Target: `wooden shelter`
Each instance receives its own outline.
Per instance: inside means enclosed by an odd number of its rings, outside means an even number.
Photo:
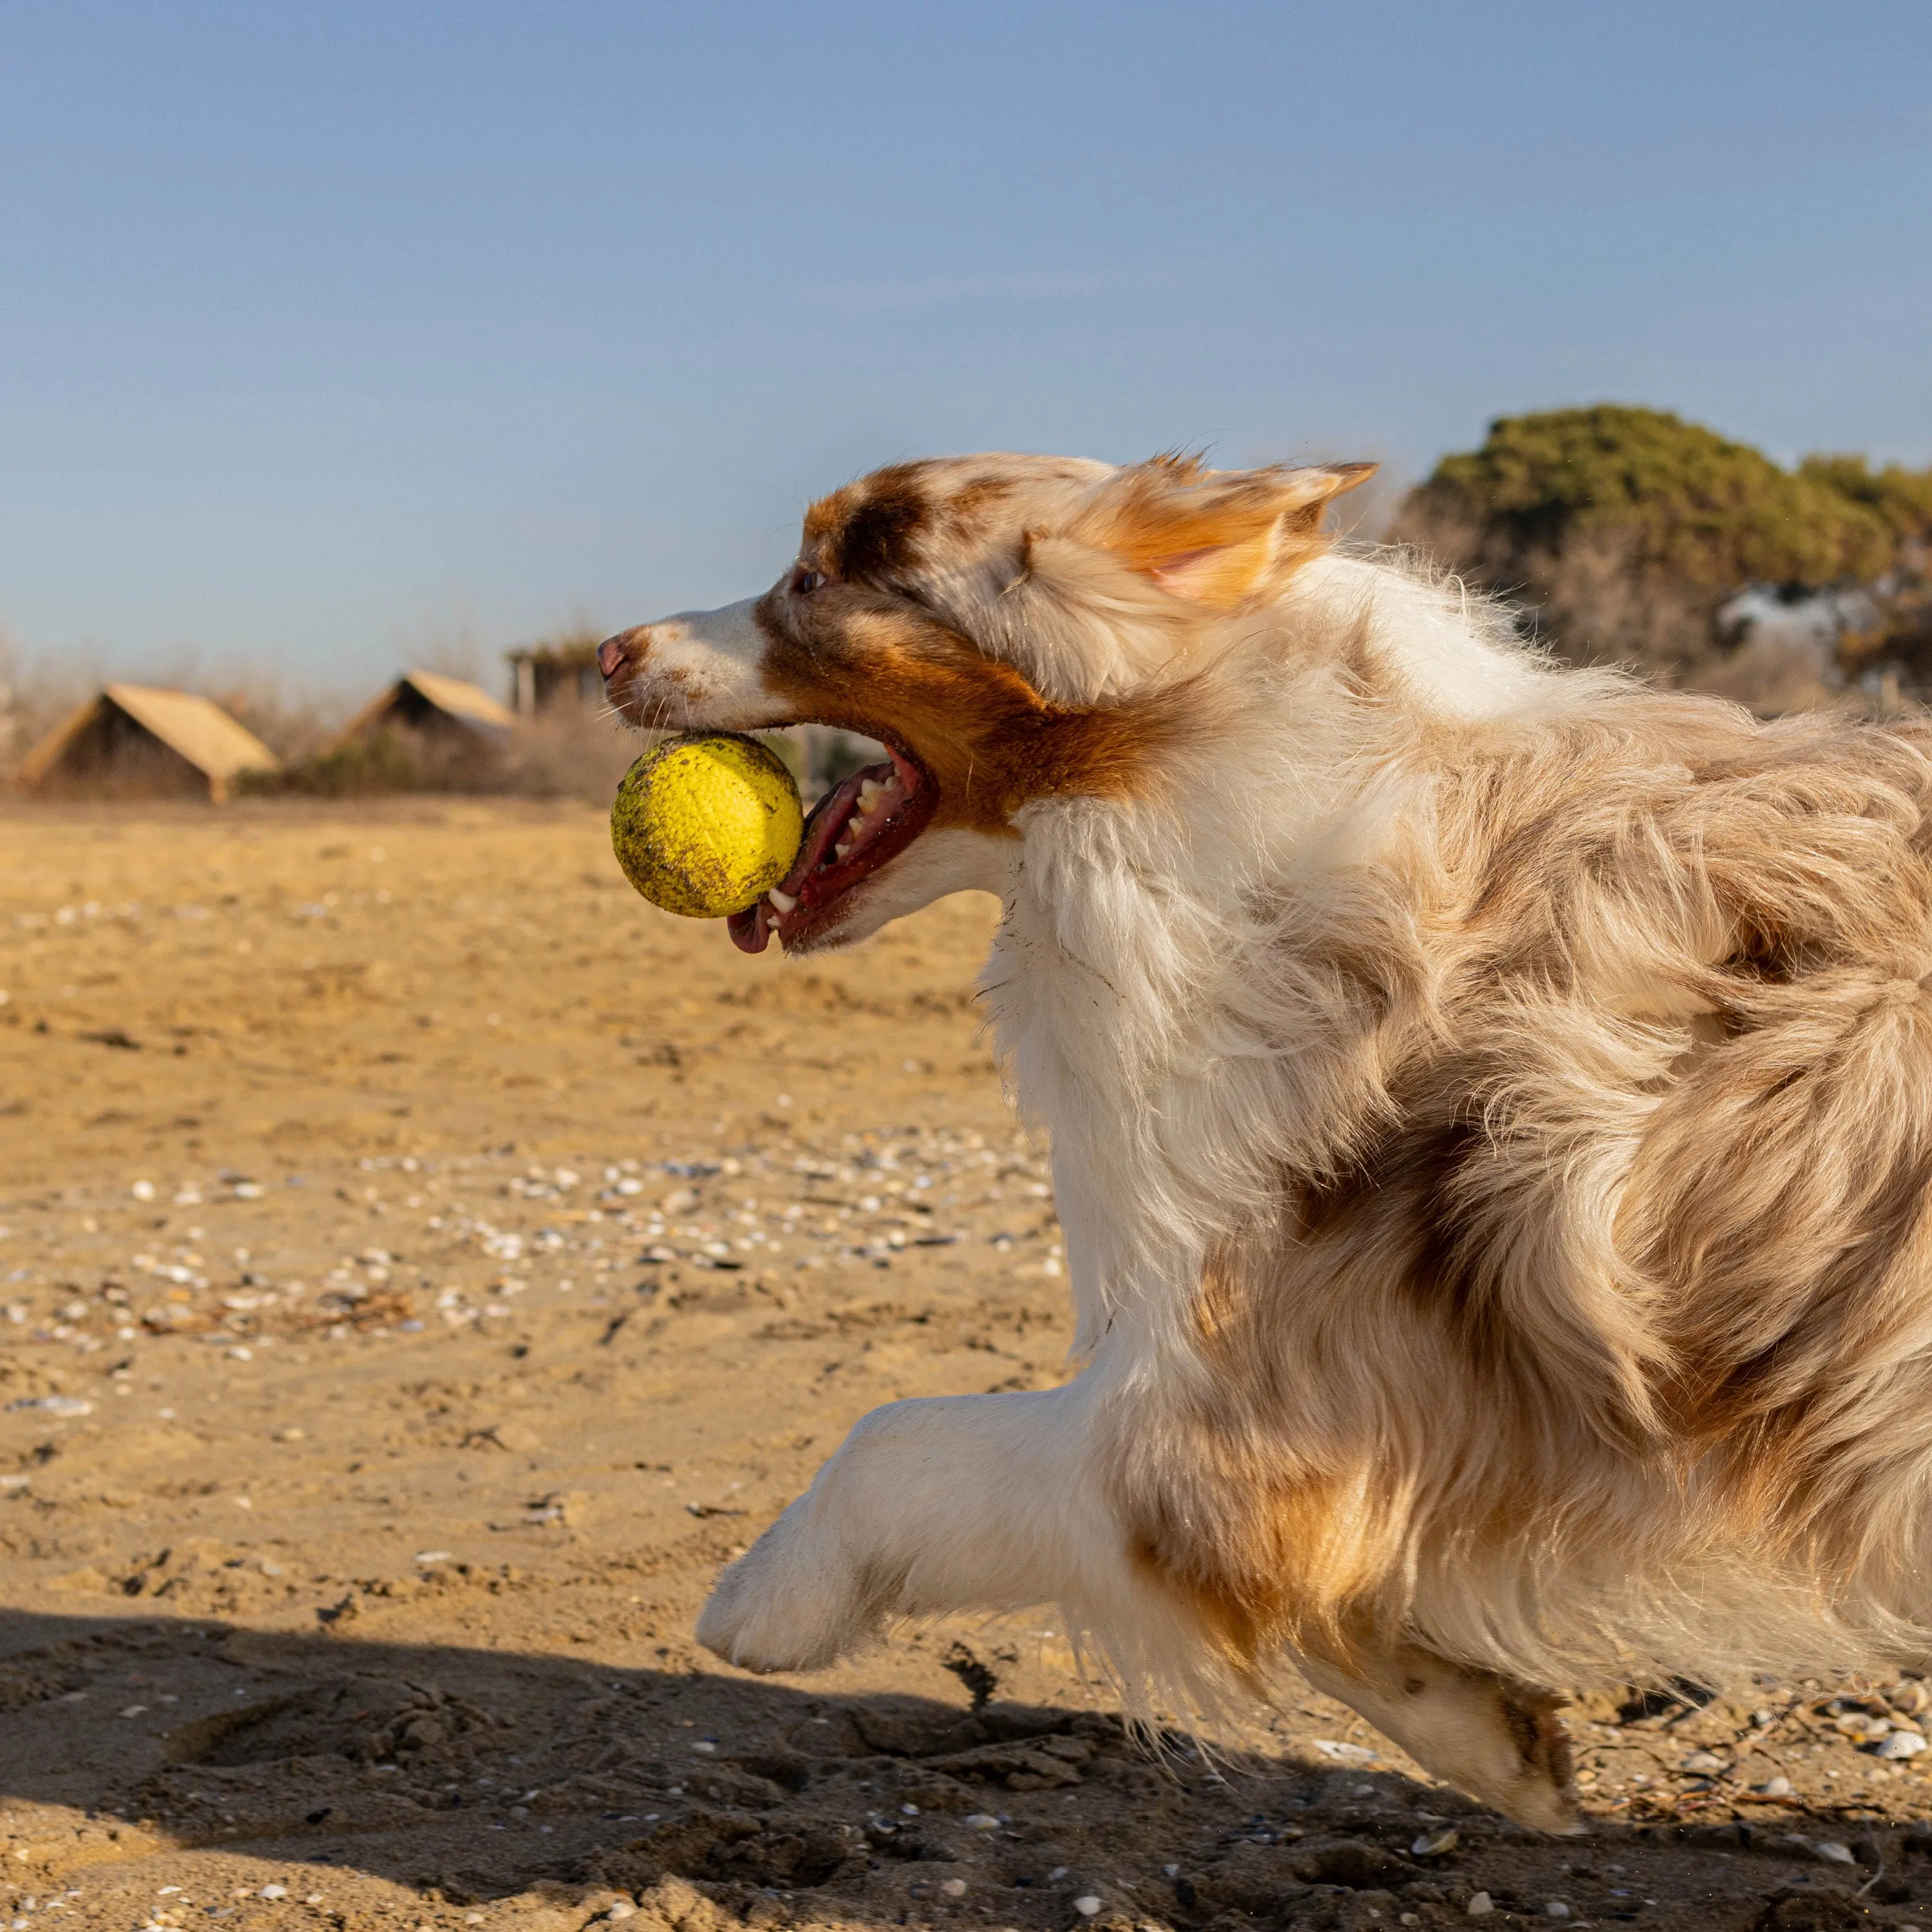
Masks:
[[[448,753],[470,749],[494,754],[507,746],[517,722],[511,712],[473,682],[421,670],[406,671],[353,718],[324,749],[323,756],[374,740],[386,732],[410,738]]]
[[[80,708],[29,752],[16,776],[18,788],[37,794],[129,796],[205,796],[218,804],[228,800],[236,781],[247,772],[277,772],[281,763],[274,753],[223,709],[206,698],[170,689],[113,682]]]

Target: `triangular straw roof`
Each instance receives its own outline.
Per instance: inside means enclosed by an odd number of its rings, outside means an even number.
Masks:
[[[246,771],[278,771],[281,763],[272,751],[217,704],[206,698],[174,690],[117,682],[109,684],[34,746],[22,764],[17,778],[22,788],[32,789],[52,772],[62,757],[108,706],[117,710],[203,774],[214,800],[224,799],[233,778]]]
[[[517,722],[513,713],[474,682],[418,669],[407,670],[357,714],[332,742],[329,750],[346,745],[367,733],[409,688],[439,712],[494,740],[514,731]]]
[[[472,682],[419,670],[412,670],[405,674],[403,681],[412,685],[424,698],[443,711],[471,723],[497,730],[514,730],[516,722],[513,712]]]

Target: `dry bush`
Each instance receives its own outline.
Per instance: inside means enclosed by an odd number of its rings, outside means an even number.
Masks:
[[[520,724],[502,764],[496,788],[522,795],[542,797],[578,797],[608,805],[625,772],[644,747],[644,740],[602,706],[566,704],[554,706]]]
[[[580,798],[607,803],[644,742],[601,709],[560,705],[519,725],[507,741],[496,743],[454,722],[426,730],[393,724],[350,743],[292,760],[282,772],[257,776],[247,786],[253,794],[346,796],[424,793]]]
[[[1665,684],[1702,687],[1702,676],[1723,654],[1712,632],[1713,599],[1706,590],[1686,584],[1646,562],[1634,534],[1612,526],[1571,532],[1559,550],[1502,544],[1465,506],[1419,490],[1413,494],[1391,526],[1390,540],[1454,569],[1474,588],[1496,595],[1516,608],[1524,633],[1575,664],[1628,664]]]
[[[349,706],[341,693],[300,686],[265,668],[214,681],[207,694],[286,762],[293,763],[313,756],[345,722]]]
[[[0,778],[9,777],[28,751],[80,706],[98,687],[86,665],[54,662],[49,656],[31,655],[21,648],[3,626],[0,628]]]
[[[1814,644],[1768,635],[1751,635],[1728,655],[1712,654],[1685,682],[1693,688],[1741,703],[1762,716],[1856,704],[1826,652]]]

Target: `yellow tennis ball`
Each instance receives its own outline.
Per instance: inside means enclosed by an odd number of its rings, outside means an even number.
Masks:
[[[642,896],[671,913],[698,918],[721,918],[750,908],[789,872],[802,842],[803,822],[800,795],[789,770],[771,751],[753,739],[735,734],[706,734],[668,739],[633,764],[620,784],[610,814],[614,851],[628,879]]]

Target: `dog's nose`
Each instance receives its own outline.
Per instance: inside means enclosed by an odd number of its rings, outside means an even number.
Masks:
[[[620,638],[614,638],[605,640],[598,648],[596,659],[600,674],[607,680],[614,675],[623,662],[626,649],[624,642]]]

